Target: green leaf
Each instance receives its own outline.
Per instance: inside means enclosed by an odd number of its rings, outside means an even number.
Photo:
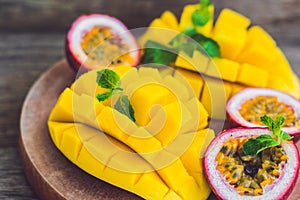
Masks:
[[[120,79],[118,75],[112,70],[108,69],[104,69],[102,70],[97,72],[97,78],[96,80],[97,84],[103,88],[112,89],[118,86],[119,83],[120,85]]]
[[[150,40],[148,41],[147,41],[145,45],[144,54],[141,60],[142,63],[145,64],[153,63],[155,64],[168,65],[173,62],[174,62],[177,56],[175,50],[167,47],[159,43]]]
[[[190,26],[188,26],[188,28],[187,26],[183,32],[184,34],[190,36],[196,34],[197,34],[197,32],[195,28]]]
[[[134,122],[136,121],[134,115],[134,111],[132,105],[131,105],[129,100],[127,96],[125,95],[121,95],[114,106],[114,108],[120,112],[121,113],[127,116],[128,118]]]
[[[100,102],[110,98],[113,94],[113,92],[111,89],[110,91],[102,93],[103,94],[97,94],[96,98],[100,101]]]
[[[293,139],[293,136],[291,136],[287,133],[286,132],[281,130],[281,134],[279,135],[281,135],[281,139],[284,140],[289,140]]]
[[[173,39],[168,43],[175,48],[176,48],[176,51],[184,51],[188,56],[192,57],[194,52],[197,48],[197,43],[191,40],[191,38],[184,34],[179,34],[173,38]]]
[[[199,9],[195,10],[192,14],[192,21],[195,26],[203,26],[208,23],[208,22],[211,18],[209,11],[206,9]]]
[[[212,57],[220,57],[220,49],[218,43],[213,40],[210,40],[206,41],[203,45],[203,47],[207,54]]]
[[[197,9],[193,12],[191,18],[192,16],[192,21],[195,26],[203,26],[208,23],[208,22],[212,17],[208,10],[211,3],[209,0],[201,0],[200,3],[199,9]]]
[[[243,145],[242,149],[244,154],[247,155],[252,155],[252,156],[257,154],[262,151],[268,148],[279,145],[280,144],[269,135],[265,134],[264,134],[255,138],[251,138],[246,142]]]
[[[209,56],[214,57],[220,57],[220,48],[217,42],[214,40],[201,34],[197,34],[199,33],[192,35],[191,38],[193,39],[200,44],[200,45],[205,51]]]

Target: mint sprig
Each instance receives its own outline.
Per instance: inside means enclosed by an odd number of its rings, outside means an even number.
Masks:
[[[192,14],[192,21],[195,26],[203,26],[208,23],[208,22],[212,17],[209,12],[209,7],[211,4],[210,0],[200,0],[200,4],[199,9],[196,9]]]
[[[108,69],[104,69],[97,72],[97,76],[96,80],[97,84],[103,88],[108,89],[107,91],[100,94],[97,94],[96,97],[99,101],[104,101],[110,98],[114,95],[120,92],[123,92],[124,90],[121,86],[121,82],[120,78],[117,73],[116,73],[112,70]],[[125,115],[131,120],[134,122],[136,121],[134,115],[134,111],[129,99],[126,95],[120,95],[114,107],[116,110]]]
[[[128,96],[124,95],[121,95],[114,106],[114,108],[120,112],[121,113],[125,115],[134,122],[136,121],[135,117],[134,116],[134,111],[132,105],[130,103]]]
[[[280,145],[283,140],[289,140],[293,138],[293,137],[281,129],[283,124],[284,124],[284,117],[280,116],[279,116],[274,120],[270,117],[266,115],[265,115],[260,118],[261,122],[267,126],[272,132],[273,134],[273,138],[271,135],[265,134],[259,136],[255,138],[251,138],[246,142],[243,145],[242,150],[245,155],[256,155],[260,152],[268,148]]]

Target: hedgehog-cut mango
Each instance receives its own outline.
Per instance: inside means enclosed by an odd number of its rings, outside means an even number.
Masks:
[[[300,97],[300,83],[298,78],[292,69],[287,59],[284,54],[277,45],[275,40],[261,26],[251,24],[251,20],[242,14],[227,8],[221,11],[214,24],[210,21],[200,29],[193,24],[192,19],[192,15],[195,10],[200,7],[198,3],[184,6],[179,23],[179,34],[191,27],[196,28],[197,32],[211,38],[217,42],[220,48],[220,57],[215,57],[209,58],[205,53],[195,50],[190,56],[180,50],[174,62],[169,65],[176,69],[175,74],[181,74],[192,84],[194,91],[209,112],[210,117],[220,119],[224,118],[224,112],[226,103],[228,99],[243,88],[252,87],[263,87],[275,89],[285,92],[299,99]],[[214,98],[219,98],[224,97],[224,92],[220,93],[219,95],[211,96],[212,91],[208,91],[206,86],[213,82],[211,89],[216,87],[220,90],[225,91],[225,104],[221,105],[213,105]],[[164,38],[164,32],[160,32],[159,37],[164,39],[161,44],[167,46],[174,37],[170,36],[168,38]],[[171,26],[171,21],[165,20],[164,23],[166,28]],[[213,5],[209,9],[213,14]],[[148,35],[148,39],[153,39]],[[213,116],[212,110],[215,111]]]
[[[156,68],[135,68],[118,64],[113,69],[121,79],[121,86],[124,90],[124,94],[128,96],[133,107],[136,112],[136,124],[125,115],[114,109],[114,97],[104,102],[99,102],[95,97],[97,92],[103,92],[96,83],[97,70],[87,72],[74,82],[71,87],[64,90],[58,99],[49,117],[48,124],[51,137],[56,147],[73,163],[88,173],[102,180],[133,193],[145,199],[206,199],[211,191],[205,179],[202,168],[198,164],[202,162],[202,158],[196,159],[213,138],[214,134],[212,130],[207,129],[208,121],[208,113],[195,95],[189,84],[184,84],[182,77],[169,75],[162,77]],[[196,163],[197,169],[192,171],[189,166],[191,161]]]

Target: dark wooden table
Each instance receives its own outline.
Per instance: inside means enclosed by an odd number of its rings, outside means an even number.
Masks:
[[[163,10],[169,9],[179,15],[183,5],[190,2],[199,2],[190,0],[165,0],[161,1],[149,0],[104,0],[92,1],[76,0],[70,1],[48,0],[35,1],[27,0],[22,1],[12,0],[0,0],[0,199],[34,199],[38,198],[27,181],[23,172],[18,149],[19,121],[22,104],[29,89],[36,79],[54,63],[64,58],[64,44],[65,34],[74,19],[84,13],[106,13],[122,19],[129,28],[143,27],[149,23],[151,19],[160,15]],[[253,24],[260,24],[271,33],[287,56],[296,73],[300,76],[300,0],[282,0],[278,1],[270,0],[243,0],[239,1],[231,0],[224,1],[220,0],[215,0],[217,12],[224,7],[229,7],[239,11],[252,19]],[[48,101],[42,97],[40,101]]]

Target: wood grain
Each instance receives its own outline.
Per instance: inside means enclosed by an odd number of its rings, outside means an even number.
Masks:
[[[65,34],[71,23],[75,18],[84,13],[99,12],[107,13],[121,18],[129,28],[144,26],[152,19],[160,15],[163,10],[170,9],[178,16],[184,4],[191,2],[198,2],[198,0],[165,0],[161,1],[149,0],[99,0],[95,1],[71,0],[64,1],[58,0],[44,0],[40,1],[24,0],[0,0],[0,123],[0,199],[38,199],[25,179],[18,152],[19,120],[22,103],[27,93],[35,80],[53,64],[64,57],[63,47]],[[263,0],[238,0],[212,0],[216,3],[217,13],[223,7],[230,7],[251,18],[254,24],[260,24],[269,31],[286,54],[296,73],[300,76],[300,35],[299,16],[300,0]]]

